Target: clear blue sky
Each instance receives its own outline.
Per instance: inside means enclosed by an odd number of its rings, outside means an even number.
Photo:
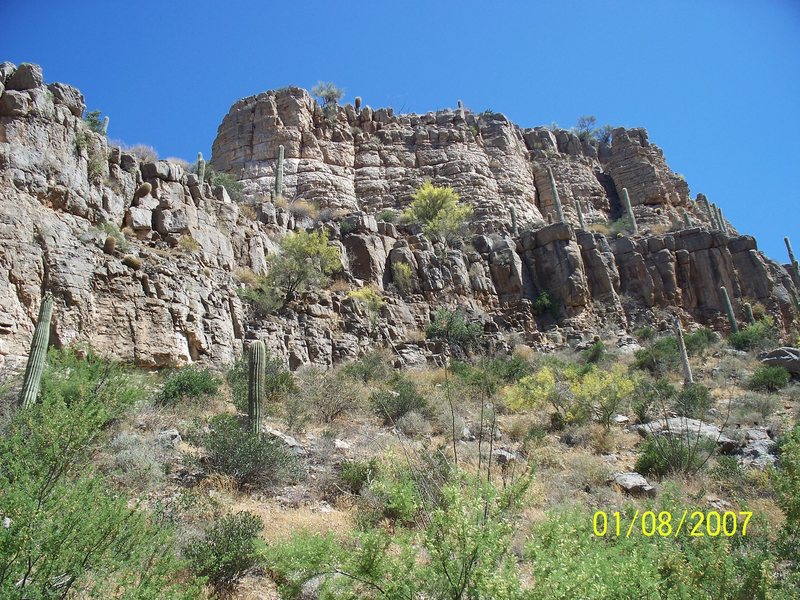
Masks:
[[[421,112],[455,105],[458,98],[477,112],[491,107],[525,127],[555,122],[569,128],[581,114],[595,114],[600,123],[647,127],[652,141],[663,148],[671,168],[687,177],[693,195],[700,191],[719,204],[738,229],[756,236],[763,251],[785,262],[782,237],[789,234],[800,254],[800,0],[572,0],[486,2],[460,1],[327,1],[175,2],[169,0],[132,2],[0,0],[0,60],[40,62],[47,80],[74,84],[84,92],[89,109],[99,109],[111,117],[109,137],[154,146],[160,155],[193,159],[199,149],[208,157],[217,126],[233,102],[246,95],[291,84],[309,88],[319,80],[329,80],[346,89],[346,102],[359,95],[371,106],[393,106],[396,110]]]

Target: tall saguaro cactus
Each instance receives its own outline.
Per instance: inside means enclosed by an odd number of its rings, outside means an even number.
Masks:
[[[551,187],[556,214],[557,222],[564,222],[564,217],[562,207],[555,180],[551,167],[548,166],[547,170]]]
[[[104,119],[102,127],[102,134],[107,135],[108,128],[110,119],[109,116],[105,116]]]
[[[32,340],[22,388],[20,394],[19,401],[21,408],[28,408],[36,402],[40,388],[41,377],[45,364],[50,332],[50,328],[53,306],[53,296],[46,293],[41,302],[38,319]]]
[[[518,236],[519,232],[516,212],[515,208],[510,206],[510,212],[512,227],[512,233],[514,236]]]
[[[579,225],[582,230],[586,230],[586,226],[581,206],[580,201],[576,199],[575,202],[575,207],[577,214]]]
[[[623,200],[627,215],[631,221],[632,231],[634,234],[638,232],[638,228],[635,216],[633,211],[628,192],[627,188],[623,188],[622,192]]]
[[[728,292],[725,286],[720,287],[720,292],[722,301],[730,326],[732,333],[738,333],[738,326],[733,309]]]
[[[684,372],[684,384],[689,385],[693,384],[693,377],[684,340],[683,334],[680,321],[677,317],[673,317],[673,325]]]
[[[278,160],[276,169],[275,190],[276,195],[276,199],[283,197],[283,187],[284,165],[284,145],[279,146]]]
[[[202,152],[198,152],[197,163],[197,172],[201,188],[205,179],[205,166],[206,168],[205,162],[203,158]]]
[[[784,240],[787,250],[791,266],[793,267],[795,274],[800,281],[800,264],[795,257],[790,241],[788,237],[784,237]]]
[[[248,413],[249,425],[251,432],[256,434],[260,433],[261,413],[261,405],[264,393],[264,385],[266,358],[266,351],[263,341],[256,340],[251,343],[249,350],[248,393]]]
[[[719,222],[719,227],[721,231],[727,234],[729,230],[723,214],[718,205],[716,208]]]

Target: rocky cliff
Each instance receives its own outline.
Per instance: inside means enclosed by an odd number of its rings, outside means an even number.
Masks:
[[[395,115],[391,109],[341,107],[333,120],[302,89],[290,88],[239,100],[223,120],[213,147],[212,166],[233,175],[245,185],[245,200],[233,203],[224,187],[210,187],[178,162],[144,161],[89,129],[81,118],[85,107],[81,92],[63,83],[45,84],[39,66],[2,63],[0,72],[0,359],[6,367],[16,367],[27,352],[42,291],[51,290],[56,298],[51,337],[57,345],[85,342],[105,354],[153,367],[203,360],[222,365],[240,355],[245,339],[258,337],[293,367],[308,363],[327,365],[355,357],[371,346],[389,346],[403,365],[434,359],[441,349],[420,339],[420,333],[438,306],[463,306],[498,348],[519,341],[544,349],[584,341],[597,334],[624,345],[633,326],[660,322],[668,312],[720,329],[725,324],[718,289],[725,284],[741,317],[743,302],[761,302],[784,329],[794,320],[798,281],[792,281],[789,269],[764,258],[752,237],[737,235],[730,223],[715,221],[704,198],[691,199],[687,184],[670,169],[643,129],[615,129],[610,145],[580,139],[566,130],[522,129],[498,113],[476,115],[463,109],[418,115]],[[237,294],[248,276],[265,272],[267,258],[283,234],[302,228],[326,228],[343,255],[339,286],[303,295],[278,314],[257,317]],[[376,220],[379,209],[404,207],[424,179],[453,186],[475,209],[474,238],[454,249],[425,238],[416,230]],[[346,291],[367,284],[382,288],[386,302],[376,328]],[[621,216],[620,191],[627,187],[639,226],[638,235],[605,235],[605,225]],[[279,144],[285,146],[285,207],[272,196]],[[394,262],[411,266],[414,289],[402,295],[391,282]],[[291,209],[298,198],[331,210],[323,223]],[[532,309],[543,291],[562,307],[558,319]],[[548,167],[552,168],[567,222],[555,222]],[[579,226],[576,203],[580,203],[587,227]],[[512,229],[511,208],[519,223]]]

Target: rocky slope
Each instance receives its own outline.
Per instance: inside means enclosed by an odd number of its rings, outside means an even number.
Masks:
[[[499,348],[519,340],[541,349],[588,340],[597,333],[625,345],[631,327],[658,322],[670,311],[685,321],[724,327],[718,288],[725,284],[741,318],[743,302],[761,302],[783,329],[792,324],[797,286],[787,267],[766,259],[751,237],[714,229],[705,202],[691,199],[686,183],[671,171],[643,129],[615,129],[612,144],[589,143],[564,130],[521,129],[499,114],[476,115],[462,109],[419,115],[396,115],[389,109],[339,107],[335,123],[327,123],[319,106],[303,90],[291,88],[239,100],[224,119],[213,147],[213,167],[233,174],[245,184],[245,204],[233,203],[223,187],[211,188],[176,162],[144,162],[89,130],[81,118],[85,107],[81,92],[66,84],[45,84],[39,66],[2,63],[0,70],[0,362],[16,368],[28,349],[42,291],[51,289],[56,299],[51,337],[57,345],[85,342],[103,353],[151,367],[202,360],[221,365],[240,355],[245,339],[259,337],[294,368],[307,363],[328,365],[357,356],[369,346],[389,344],[402,364],[424,363],[442,350],[421,340],[419,333],[438,306],[464,306]],[[323,226],[343,252],[341,286],[304,295],[278,315],[255,317],[236,294],[247,274],[263,274],[267,257],[287,231]],[[377,221],[374,213],[385,207],[402,208],[425,178],[454,187],[475,209],[474,238],[458,249],[448,249],[413,230]],[[340,209],[337,217],[323,223],[271,202],[278,145],[286,148],[286,198],[311,200],[321,208]],[[385,291],[386,303],[377,329],[345,291],[369,283]],[[618,192],[627,187],[640,228],[636,237],[603,235],[601,225],[622,215]],[[392,265],[398,261],[412,266],[415,290],[403,296],[392,285]],[[533,303],[543,290],[564,305],[560,321],[533,312]],[[568,223],[553,223],[553,198],[546,167],[552,167]],[[589,230],[580,229],[574,203],[580,202]],[[512,206],[521,228],[515,236],[511,224]]]

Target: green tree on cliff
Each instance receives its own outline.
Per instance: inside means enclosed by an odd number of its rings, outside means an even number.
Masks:
[[[467,221],[472,214],[472,207],[461,203],[459,195],[449,186],[436,186],[426,180],[412,196],[412,202],[404,213],[405,220],[422,224],[425,232],[430,235],[444,239],[448,244],[462,235],[466,229]]]

